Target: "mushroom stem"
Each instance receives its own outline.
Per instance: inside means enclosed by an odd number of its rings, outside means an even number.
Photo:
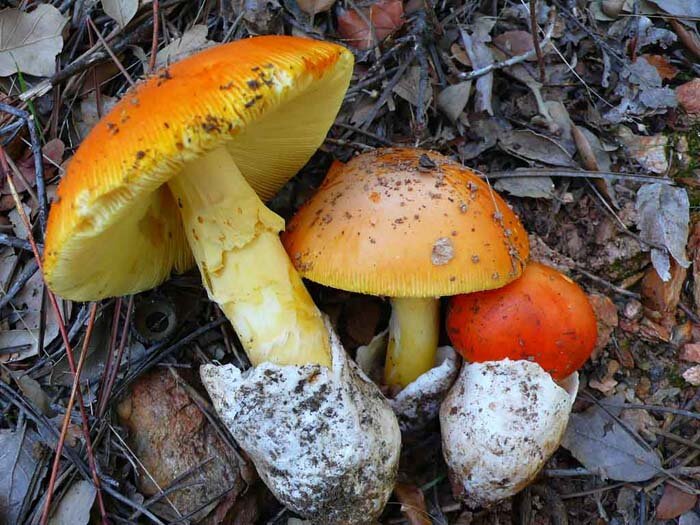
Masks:
[[[210,298],[218,304],[231,322],[252,363],[270,362],[282,365],[331,364],[329,338],[321,314],[313,302],[280,242],[278,234],[284,227],[284,220],[265,206],[243,176],[225,147],[221,146],[189,163],[168,184],[178,204],[187,238]]]
[[[391,298],[392,313],[389,325],[389,338],[384,375],[385,385],[405,387],[434,366],[439,334],[439,300],[435,298]]]

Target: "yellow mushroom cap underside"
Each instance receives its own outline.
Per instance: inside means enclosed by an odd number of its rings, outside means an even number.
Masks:
[[[319,190],[298,212],[283,235],[283,242],[294,264],[303,276],[313,281],[339,289],[369,294],[396,297],[433,297],[459,294],[501,287],[521,275],[529,253],[528,238],[523,226],[502,198],[470,170],[437,153],[414,149],[385,149],[363,154],[345,164],[337,163],[333,165]]]
[[[252,38],[210,48],[163,69],[133,88],[92,130],[71,160],[50,211],[44,257],[45,279],[53,291],[74,300],[91,300],[146,290],[165,280],[173,269],[180,271],[192,266],[192,256],[182,228],[179,210],[165,182],[180,171],[184,164],[223,144],[241,172],[264,200],[272,196],[305,164],[323,140],[337,113],[352,75],[353,57],[348,50],[335,44],[294,37],[269,36]]]

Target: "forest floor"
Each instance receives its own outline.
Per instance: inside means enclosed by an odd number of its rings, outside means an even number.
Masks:
[[[698,0],[494,0],[473,1],[329,0],[111,0],[34,2],[23,0],[0,12],[0,170],[0,522],[38,524],[47,507],[53,523],[100,523],[100,502],[112,523],[300,524],[275,500],[246,461],[220,462],[220,458],[241,455],[223,429],[197,376],[199,366],[210,361],[233,362],[243,359],[238,340],[216,305],[208,300],[197,271],[174,276],[156,289],[133,296],[84,304],[54,299],[45,285],[35,255],[41,252],[46,213],[66,164],[95,123],[139,80],[162,66],[209,46],[261,34],[303,35],[345,44],[356,54],[355,72],[340,113],[321,149],[269,205],[287,220],[319,185],[331,163],[380,147],[403,146],[436,150],[479,172],[513,207],[529,233],[532,256],[568,274],[587,291],[598,317],[599,338],[594,354],[581,371],[576,426],[530,488],[490,509],[467,509],[454,499],[442,456],[439,423],[404,438],[400,483],[380,520],[381,524],[630,524],[661,523],[700,524],[700,357],[700,45]],[[351,354],[387,326],[390,311],[386,300],[308,285]],[[81,399],[90,423],[88,449],[79,406]],[[98,495],[91,482],[96,463],[103,489]],[[79,383],[71,371],[73,361],[82,365]],[[82,394],[75,403],[70,393],[76,383]],[[53,462],[60,442],[63,460]],[[596,425],[606,428],[602,436],[594,435]]]

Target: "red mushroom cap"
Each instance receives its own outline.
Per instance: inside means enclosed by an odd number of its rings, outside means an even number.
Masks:
[[[537,263],[530,263],[521,277],[515,281],[499,289],[454,296],[451,300],[447,320],[447,331],[454,346],[465,359],[474,362],[494,361],[504,359],[535,361],[556,380],[561,380],[580,368],[590,356],[596,343],[597,333],[596,317],[587,296],[579,286],[566,276],[551,268]]]

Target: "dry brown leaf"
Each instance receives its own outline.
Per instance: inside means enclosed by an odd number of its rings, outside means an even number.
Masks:
[[[693,508],[697,500],[697,496],[683,491],[668,483],[665,486],[663,495],[656,509],[656,518],[660,520],[667,520],[674,519],[685,513]]]
[[[667,282],[662,281],[657,272],[653,267],[648,268],[641,283],[642,302],[646,316],[655,323],[659,324],[670,330],[676,325],[676,309],[680,300],[680,296],[687,272],[687,270],[672,260],[670,270],[671,277]]]
[[[372,36],[372,29],[378,43],[380,42],[403,26],[404,22],[403,15],[403,4],[401,0],[380,0],[367,9],[363,9],[361,13],[354,9],[341,12],[338,17],[338,31],[340,35],[348,44],[361,49],[367,49],[375,45]],[[372,26],[370,28],[368,21]]]
[[[0,76],[9,76],[20,71],[31,75],[42,76],[50,76],[55,72],[56,68],[55,58],[61,51],[63,47],[62,31],[66,21],[58,9],[47,3],[41,3],[32,11],[28,12],[17,9],[6,9],[0,12]]]
[[[598,334],[597,340],[593,355],[597,355],[601,350],[605,348],[610,340],[612,333],[619,323],[617,308],[610,298],[601,294],[595,293],[589,295],[589,300],[593,308],[596,315]]]
[[[700,114],[700,78],[697,78],[683,84],[676,89],[676,95],[680,105],[688,114],[695,115]]]
[[[411,484],[397,483],[393,491],[401,504],[401,510],[406,516],[409,525],[432,525],[429,513],[427,511],[423,492],[416,486]]]
[[[610,360],[607,364],[606,370],[604,376],[600,378],[591,378],[589,381],[589,387],[599,391],[604,394],[607,395],[612,394],[619,381],[614,379],[614,374],[618,372],[620,368],[620,363],[615,360]]]
[[[697,312],[700,307],[700,220],[695,220],[691,225],[687,247],[689,258],[692,263],[693,287],[693,297],[696,309]]]
[[[678,73],[678,69],[670,63],[666,57],[662,55],[645,54],[640,56],[645,58],[647,62],[656,68],[661,78],[665,80],[672,80]]]
[[[314,16],[319,13],[324,12],[328,10],[335,4],[335,0],[297,0],[297,4],[302,11],[311,16]]]
[[[493,38],[493,44],[500,50],[512,56],[521,55],[525,54],[533,50],[534,46],[532,34],[526,31],[520,30],[514,30],[510,31],[507,31],[498,35]],[[535,61],[538,59],[534,56],[529,59],[529,61]]]

